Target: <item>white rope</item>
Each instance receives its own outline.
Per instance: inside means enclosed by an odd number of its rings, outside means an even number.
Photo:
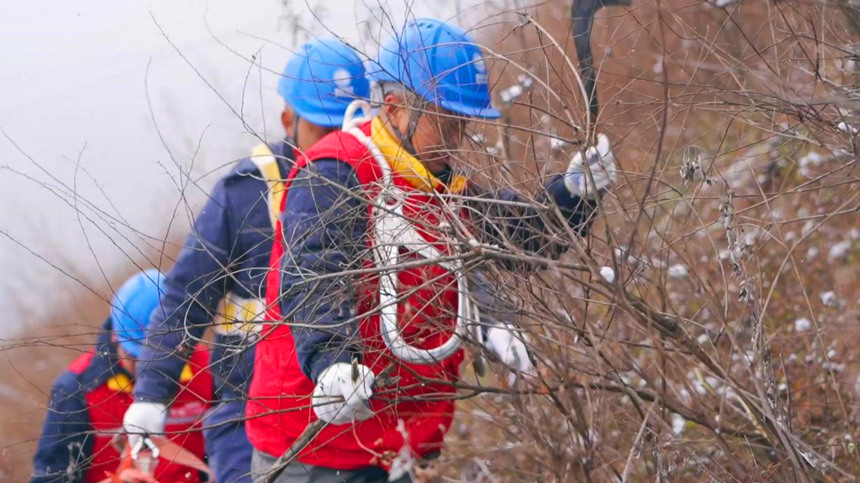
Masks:
[[[468,283],[460,260],[441,262],[444,255],[432,244],[428,242],[404,216],[403,205],[407,194],[393,185],[391,167],[374,142],[357,127],[369,120],[370,106],[366,101],[354,101],[347,109],[342,130],[352,135],[368,149],[380,167],[382,174],[380,193],[372,200],[371,220],[375,236],[372,243],[375,261],[379,268],[392,267],[380,273],[379,295],[380,299],[380,327],[383,339],[389,350],[398,358],[409,363],[428,365],[437,363],[454,355],[460,348],[466,332],[466,320],[472,318],[477,322],[479,318],[478,309],[471,302],[468,292]],[[404,339],[397,323],[398,296],[397,291],[397,267],[400,262],[400,247],[431,261],[438,260],[439,265],[455,274],[458,287],[458,311],[453,335],[443,344],[433,349],[423,349],[409,345]],[[352,119],[359,108],[365,113],[365,117]]]

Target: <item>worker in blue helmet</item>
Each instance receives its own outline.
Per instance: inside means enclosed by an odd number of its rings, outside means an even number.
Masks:
[[[369,64],[369,78],[375,82],[373,96],[379,107],[374,117],[352,118],[360,105],[365,113],[370,109],[359,100],[349,108],[342,130],[329,134],[307,151],[287,180],[290,187],[275,240],[272,272],[281,282],[278,293],[267,292],[267,301],[288,324],[275,325],[258,341],[255,374],[250,390],[246,428],[255,450],[252,471],[257,479],[287,483],[318,481],[409,481],[416,462],[439,455],[452,420],[465,335],[520,377],[535,374],[524,338],[513,323],[491,323],[480,316],[480,301],[475,304],[474,261],[466,268],[460,254],[483,255],[500,261],[559,256],[569,247],[568,232],[587,234],[598,198],[615,179],[615,163],[606,139],[574,156],[565,172],[549,177],[532,204],[512,190],[482,188],[458,170],[457,155],[469,123],[496,119],[500,113],[493,107],[485,57],[466,31],[432,18],[411,21],[380,47],[378,59]],[[529,269],[545,265],[517,262],[508,268]]]
[[[145,339],[146,334],[145,330],[149,322],[149,317],[158,305],[161,293],[164,287],[163,276],[158,270],[148,269],[131,278],[121,286],[115,295],[112,303],[110,313],[113,324],[114,336],[120,347],[132,360],[139,358]]]
[[[188,349],[199,341],[209,326],[215,333],[211,359],[216,403],[206,420],[206,440],[209,462],[219,482],[249,482],[251,447],[244,431],[244,406],[254,361],[254,344],[266,309],[260,297],[265,293],[265,274],[271,250],[273,229],[283,193],[282,180],[287,177],[297,154],[306,150],[327,133],[340,128],[346,107],[354,100],[369,98],[369,87],[362,60],[352,48],[335,39],[317,39],[302,45],[290,58],[279,80],[278,91],[285,103],[279,118],[285,134],[284,139],[254,147],[249,158],[242,160],[214,188],[207,203],[194,222],[189,237],[172,270],[167,274],[161,310],[154,315],[146,334],[147,341],[142,358],[148,362],[138,367],[134,404],[125,415],[124,425],[131,432],[158,434],[163,430],[165,406],[175,394],[175,383]]]
[[[110,315],[101,328],[94,349],[80,355],[54,383],[43,429],[34,460],[33,483],[62,481],[72,483],[103,481],[107,472],[117,472],[121,464],[120,452],[113,442],[119,419],[133,402],[132,394],[135,369],[143,352],[146,328],[153,312],[158,310],[164,277],[158,270],[150,269],[134,275],[117,290],[111,304]],[[202,432],[202,418],[211,398],[212,382],[208,367],[209,353],[202,345],[196,350],[183,370],[185,376],[178,381],[183,393],[169,404],[169,412],[183,416],[171,420],[168,427],[170,439],[197,458],[204,458],[204,440]],[[160,481],[202,481],[202,475],[176,462],[161,460],[153,475]]]
[[[327,38],[312,41],[302,46],[288,62],[278,83],[278,92],[287,103],[281,115],[282,124],[293,145],[301,151],[305,151],[327,133],[341,127],[346,108],[352,100],[369,98],[369,82],[366,78],[364,65],[354,50],[337,39]]]

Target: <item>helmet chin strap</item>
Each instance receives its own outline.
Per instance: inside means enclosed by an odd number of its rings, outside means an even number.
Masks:
[[[416,116],[410,109],[409,114],[409,121],[407,131],[405,134],[395,125],[392,122],[391,126],[392,130],[399,140],[402,147],[412,156],[420,160],[420,157],[415,150],[412,140],[417,129],[418,123],[422,114],[423,113],[419,110]]]
[[[298,128],[299,122],[301,118],[299,114],[294,112],[293,127],[292,138],[292,142],[297,150],[301,151],[298,137]]]
[[[419,160],[421,159],[415,149],[413,142],[413,138],[417,129],[420,119],[428,103],[429,102],[416,95],[414,96],[420,100],[416,109],[408,108],[408,123],[407,132],[403,133],[394,123],[391,123],[391,129],[400,141],[401,146],[412,156]],[[405,98],[404,103],[408,102]]]

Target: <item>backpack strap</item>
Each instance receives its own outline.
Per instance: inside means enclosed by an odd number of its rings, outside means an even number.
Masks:
[[[285,193],[284,176],[281,172],[280,167],[274,154],[267,144],[262,143],[253,148],[250,158],[252,162],[256,165],[268,186],[267,202],[269,209],[269,215],[271,224],[274,229],[278,220],[281,203]]]

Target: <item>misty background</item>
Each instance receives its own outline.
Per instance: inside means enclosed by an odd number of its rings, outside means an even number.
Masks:
[[[226,0],[109,2],[48,0],[37,2],[6,2],[0,20],[0,39],[5,65],[0,74],[0,258],[0,302],[9,316],[0,328],[0,337],[8,338],[54,311],[84,289],[108,298],[119,269],[145,257],[157,266],[169,267],[169,260],[158,258],[161,252],[175,253],[208,189],[239,159],[247,155],[260,136],[269,141],[283,135],[277,119],[282,105],[275,89],[279,74],[294,48],[312,37],[336,34],[371,56],[375,51],[374,36],[384,38],[408,16],[456,17],[460,24],[476,11],[477,1],[385,2],[256,0],[240,2]]]

